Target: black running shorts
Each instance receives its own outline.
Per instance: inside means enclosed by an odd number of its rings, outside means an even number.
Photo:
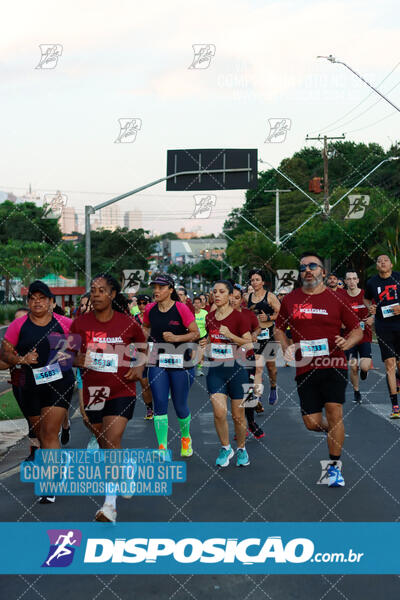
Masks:
[[[329,369],[316,369],[300,375],[296,377],[297,388],[300,400],[301,414],[306,415],[320,413],[326,403],[336,403],[343,404],[345,401],[345,391],[347,383],[347,370],[339,369],[327,368]]]
[[[385,361],[386,359],[396,357],[396,360],[400,360],[400,331],[391,329],[382,329],[378,328],[380,329],[376,329],[376,333],[381,353],[382,360]]]
[[[129,420],[132,419],[135,407],[136,397],[132,396],[130,397],[125,397],[113,398],[105,401],[103,407],[99,410],[89,409],[85,408],[85,412],[88,418],[90,423],[94,424],[98,423],[102,423],[103,417],[108,416],[122,416]]]

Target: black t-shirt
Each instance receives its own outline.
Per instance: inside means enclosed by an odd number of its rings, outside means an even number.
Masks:
[[[398,305],[400,301],[400,273],[393,271],[390,277],[384,279],[378,275],[373,276],[368,280],[365,291],[364,297],[369,300],[374,300],[377,306],[375,321],[375,326],[379,329],[385,328],[400,331],[400,315],[395,315],[390,311],[390,307],[394,305]]]
[[[26,387],[36,386],[32,370],[40,368],[55,362],[54,358],[58,351],[65,349],[67,333],[72,322],[69,318],[53,315],[48,325],[40,326],[36,324],[26,315],[12,322],[9,326],[5,335],[5,339],[12,343],[19,355],[22,356],[36,349],[38,356],[38,362],[32,365],[22,365],[22,373],[25,375],[21,378],[22,384]],[[64,382],[73,381],[74,377],[72,369],[72,358],[68,361],[59,365],[62,370]]]

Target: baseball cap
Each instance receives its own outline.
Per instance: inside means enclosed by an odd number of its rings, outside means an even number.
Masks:
[[[157,273],[151,278],[150,285],[157,284],[161,285],[162,286],[169,286],[174,287],[174,281],[172,277],[164,273]]]
[[[49,298],[53,298],[54,300],[54,296],[49,287],[43,282],[39,280],[36,280],[29,285],[27,297],[30,298],[33,294],[38,292]]]

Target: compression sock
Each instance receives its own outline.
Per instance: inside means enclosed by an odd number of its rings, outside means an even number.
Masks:
[[[168,434],[168,415],[154,415],[154,423],[157,440],[159,446],[163,446],[167,450]]]
[[[398,405],[397,394],[390,394],[390,398],[392,406],[396,406]]]
[[[115,510],[116,506],[116,503],[117,495],[111,494],[105,496],[105,503],[111,505]]]
[[[181,437],[185,438],[189,437],[190,433],[189,431],[190,429],[191,414],[189,412],[189,414],[186,418],[182,419],[178,417],[178,420],[180,428],[181,433]]]

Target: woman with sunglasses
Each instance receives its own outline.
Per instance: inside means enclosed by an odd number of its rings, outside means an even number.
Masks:
[[[196,351],[197,344],[191,344],[200,338],[194,315],[188,307],[180,302],[174,286],[174,279],[165,273],[159,273],[154,275],[150,283],[154,290],[154,302],[147,304],[143,319],[143,326],[149,341],[153,343],[153,347],[149,361],[149,378],[154,404],[154,423],[159,449],[166,450],[168,445],[168,402],[170,394],[178,420],[181,435],[181,456],[190,457],[193,453],[190,431],[191,416],[188,404],[188,395],[194,379],[193,357]],[[187,347],[193,345],[193,350]]]
[[[229,432],[227,418],[227,399],[231,398],[231,411],[235,429],[238,450],[236,466],[241,467],[249,466],[250,462],[245,446],[246,431],[247,431],[243,399],[248,379],[247,372],[237,359],[237,350],[240,346],[251,343],[248,320],[239,312],[233,309],[230,303],[233,290],[232,284],[224,279],[214,282],[213,293],[216,309],[208,314],[206,318],[206,327],[208,335],[208,345],[209,367],[207,375],[207,387],[213,407],[215,427],[222,447],[216,461],[216,465],[220,467],[227,467],[234,453],[229,440]]]
[[[253,311],[257,316],[261,330],[257,338],[257,342],[258,348],[255,352],[256,356],[255,383],[255,395],[258,399],[258,404],[256,408],[256,412],[263,412],[263,407],[261,402],[263,387],[263,375],[264,365],[266,365],[270,383],[269,405],[274,405],[278,399],[277,392],[277,370],[274,357],[275,353],[273,347],[269,353],[272,360],[264,359],[263,354],[269,343],[274,340],[273,334],[274,328],[274,323],[278,315],[280,308],[280,303],[276,296],[270,292],[266,291],[265,286],[266,277],[263,271],[259,269],[254,269],[249,274],[250,283],[253,289],[248,298],[248,308]]]
[[[142,378],[139,381],[141,385],[142,391],[142,397],[146,407],[145,420],[153,420],[154,415],[152,395],[150,385],[148,379],[148,368],[147,365],[144,369]],[[137,296],[137,304],[139,311],[135,316],[136,320],[141,327],[143,327],[143,318],[145,311],[146,307],[151,301],[150,296],[142,294]],[[149,345],[149,352],[152,348],[151,342]]]
[[[71,327],[72,349],[77,355],[74,363],[82,369],[83,392],[85,412],[96,434],[101,449],[120,449],[123,435],[128,422],[133,416],[136,398],[135,382],[142,377],[143,367],[145,360],[132,364],[130,349],[131,344],[135,344],[135,351],[145,352],[147,347],[143,333],[139,325],[130,315],[127,300],[122,294],[119,283],[108,273],[102,273],[94,277],[91,283],[90,298],[93,310],[76,318]],[[95,515],[95,520],[112,522],[116,521],[116,495],[110,494],[105,497],[104,505]]]

